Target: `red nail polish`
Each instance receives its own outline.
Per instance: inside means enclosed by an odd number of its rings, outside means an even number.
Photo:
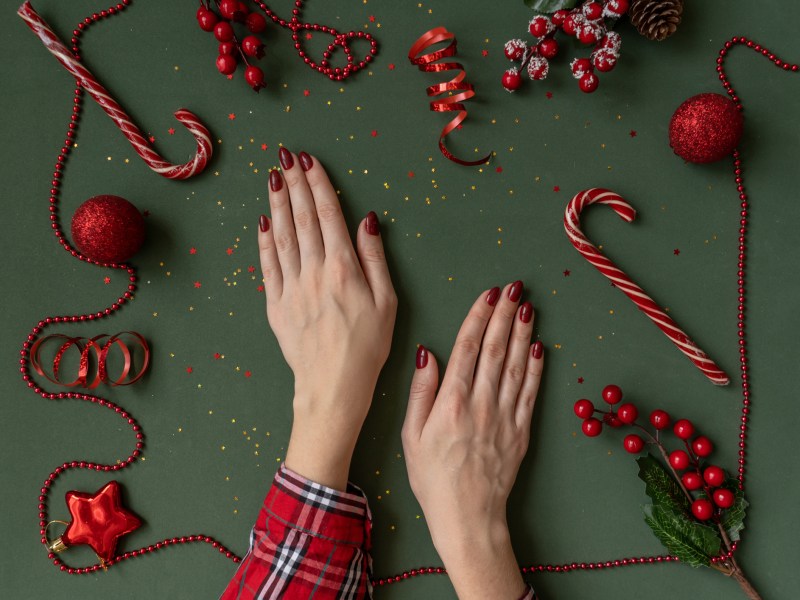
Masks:
[[[428,362],[428,351],[423,345],[419,345],[417,349],[416,358],[416,369],[422,369],[426,367]]]
[[[269,178],[270,189],[274,192],[281,191],[283,182],[281,176],[278,171],[274,169],[270,171]]]
[[[519,317],[522,322],[526,324],[530,322],[532,317],[533,309],[531,302],[526,302],[522,304],[519,310]]]
[[[513,283],[508,292],[508,297],[512,302],[516,302],[520,299],[523,289],[523,284],[519,279]]]
[[[542,357],[543,351],[543,345],[541,341],[537,341],[534,345],[532,350],[532,354],[534,359],[539,359]]]
[[[380,228],[377,216],[374,211],[369,211],[366,217],[366,230],[369,234],[374,236],[378,236],[380,232]]]
[[[493,287],[487,294],[486,299],[487,303],[491,306],[495,306],[499,298],[501,291],[499,287]]]
[[[261,232],[267,232],[269,229],[269,222],[266,216],[266,215],[261,214],[259,218],[259,225]]]
[[[313,166],[313,159],[308,154],[303,151],[301,151],[298,156],[303,171],[309,171]]]
[[[293,158],[290,152],[285,148],[281,147],[279,151],[279,159],[283,169],[287,170],[293,168]]]

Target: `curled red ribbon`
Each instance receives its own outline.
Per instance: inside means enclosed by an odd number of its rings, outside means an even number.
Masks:
[[[140,334],[132,331],[125,331],[111,336],[103,334],[91,338],[73,337],[60,334],[54,334],[38,339],[30,349],[30,363],[37,373],[53,383],[67,387],[81,386],[92,390],[102,382],[112,386],[130,385],[139,380],[144,374],[149,366],[150,352],[147,342]],[[74,346],[81,352],[77,378],[70,382],[62,382],[59,377],[59,372],[63,355]],[[41,347],[47,342],[54,339],[64,339],[53,360],[52,376],[44,370],[39,355]],[[119,347],[125,360],[120,376],[113,380],[109,378],[106,364],[109,351],[115,346]],[[132,354],[130,348],[119,338],[126,334],[132,336],[134,340],[143,350],[143,358],[141,367],[135,375],[128,379],[132,365]],[[90,354],[93,350],[96,354],[97,373],[90,382]],[[103,338],[109,338],[103,343]]]
[[[418,66],[422,72],[437,72],[453,70],[460,70],[458,74],[449,81],[430,86],[426,90],[429,98],[445,94],[449,95],[430,101],[430,109],[437,112],[458,111],[457,115],[443,128],[439,140],[439,149],[445,157],[452,161],[465,166],[477,166],[485,163],[491,158],[491,152],[479,160],[467,161],[455,157],[446,147],[444,143],[445,137],[460,125],[467,118],[467,110],[462,102],[475,96],[473,85],[465,82],[466,73],[463,66],[457,62],[444,62],[433,64],[442,59],[454,56],[457,52],[457,42],[454,35],[443,27],[437,27],[423,34],[411,47],[408,57],[411,63]],[[439,50],[418,56],[433,45],[450,40],[447,46]],[[456,91],[460,93],[449,94]]]

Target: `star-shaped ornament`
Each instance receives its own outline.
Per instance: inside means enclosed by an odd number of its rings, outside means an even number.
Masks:
[[[137,529],[141,524],[140,518],[121,506],[119,483],[111,481],[94,494],[74,491],[66,492],[66,502],[72,518],[63,535],[52,544],[51,550],[58,552],[75,545],[84,544],[89,545],[103,562],[109,562],[115,555],[117,542],[119,538]]]

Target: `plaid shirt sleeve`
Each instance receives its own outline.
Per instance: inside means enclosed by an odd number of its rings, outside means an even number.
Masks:
[[[325,600],[330,599],[354,600],[372,597],[372,561],[369,553],[371,545],[371,516],[366,497],[360,489],[350,483],[346,492],[338,491],[308,480],[281,465],[260,511],[251,535],[249,550],[223,594],[220,600],[305,599]]]

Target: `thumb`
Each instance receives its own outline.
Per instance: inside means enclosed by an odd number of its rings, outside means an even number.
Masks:
[[[419,439],[433,407],[438,386],[438,366],[435,358],[424,346],[418,345],[416,360],[416,368],[412,379],[407,410],[402,432],[404,445]]]

